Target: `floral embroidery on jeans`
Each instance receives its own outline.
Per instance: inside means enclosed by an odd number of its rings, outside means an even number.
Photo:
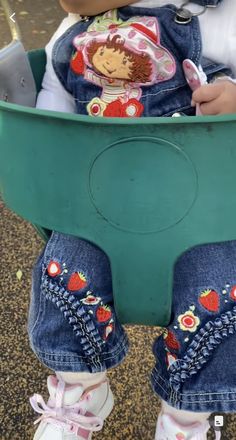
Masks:
[[[187,310],[186,312],[178,316],[178,320],[180,329],[184,331],[194,332],[198,329],[197,328],[200,323],[200,319],[196,316],[194,314],[192,310]],[[194,305],[192,308],[193,309],[195,309]]]

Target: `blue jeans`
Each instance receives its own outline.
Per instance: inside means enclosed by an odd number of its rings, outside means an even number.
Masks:
[[[236,241],[224,243],[199,246],[188,251],[179,258],[175,266],[172,313],[170,325],[163,330],[163,334],[155,341],[154,348],[156,364],[152,374],[153,391],[175,408],[195,411],[212,412],[219,411],[232,412],[236,410],[236,360],[235,341],[236,319]],[[34,269],[29,321],[29,335],[32,347],[40,361],[50,368],[57,371],[89,372],[93,373],[104,371],[119,364],[124,358],[128,350],[128,341],[125,331],[118,321],[114,308],[110,267],[108,258],[99,248],[83,240],[74,237],[53,232]]]

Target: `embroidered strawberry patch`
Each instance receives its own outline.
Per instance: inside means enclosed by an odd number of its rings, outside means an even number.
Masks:
[[[236,286],[233,286],[230,292],[230,299],[234,300],[235,302],[236,300]]]
[[[47,270],[48,274],[52,277],[54,277],[60,274],[61,272],[61,267],[59,263],[55,261],[50,261],[50,263],[48,265]]]
[[[72,274],[69,280],[67,287],[68,290],[72,291],[76,291],[86,287],[87,283],[87,281],[85,275],[81,272],[76,272]]]
[[[215,290],[209,289],[205,289],[199,296],[199,303],[207,310],[211,312],[218,312],[219,310],[219,305],[220,301],[219,299],[219,295]]]
[[[77,75],[81,75],[84,73],[85,65],[83,58],[83,56],[82,52],[78,51],[72,57],[70,63],[70,67],[74,73],[79,74]]]
[[[110,307],[106,305],[102,305],[97,308],[96,315],[98,322],[103,323],[109,320],[112,316],[112,312]]]
[[[175,335],[172,331],[168,330],[167,333],[164,334],[164,338],[166,346],[171,350],[179,350],[180,348],[180,344]]]

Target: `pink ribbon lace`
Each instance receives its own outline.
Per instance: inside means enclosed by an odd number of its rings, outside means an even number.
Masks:
[[[221,438],[221,432],[219,431],[215,431],[215,440],[220,440]]]
[[[52,424],[65,430],[70,433],[73,433],[87,440],[91,432],[100,431],[103,426],[103,420],[99,417],[97,417],[87,411],[86,407],[89,399],[89,394],[84,398],[83,398],[76,404],[63,406],[63,399],[65,387],[65,383],[59,380],[57,388],[55,400],[50,399],[47,405],[42,396],[38,394],[34,394],[30,399],[31,405],[35,411],[42,415],[33,423],[36,424],[42,421],[46,423]]]

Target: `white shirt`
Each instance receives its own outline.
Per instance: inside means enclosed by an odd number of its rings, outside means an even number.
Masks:
[[[209,8],[201,15],[199,15],[199,19],[202,37],[203,49],[203,55],[208,58],[216,62],[223,63],[230,67],[236,77],[236,0],[225,0],[216,8]],[[71,26],[75,23],[80,20],[80,16],[76,14],[69,14],[62,22],[46,47],[47,61],[46,70],[42,85],[42,89],[38,96],[37,107],[44,109],[76,113],[76,108],[74,98],[65,90],[55,74],[52,64],[52,49],[57,39]],[[178,7],[183,4],[183,0],[170,0],[169,2],[165,0],[141,0],[131,6],[155,7],[162,6],[166,4],[171,3]],[[194,12],[199,11],[200,7],[190,2],[187,7]]]

